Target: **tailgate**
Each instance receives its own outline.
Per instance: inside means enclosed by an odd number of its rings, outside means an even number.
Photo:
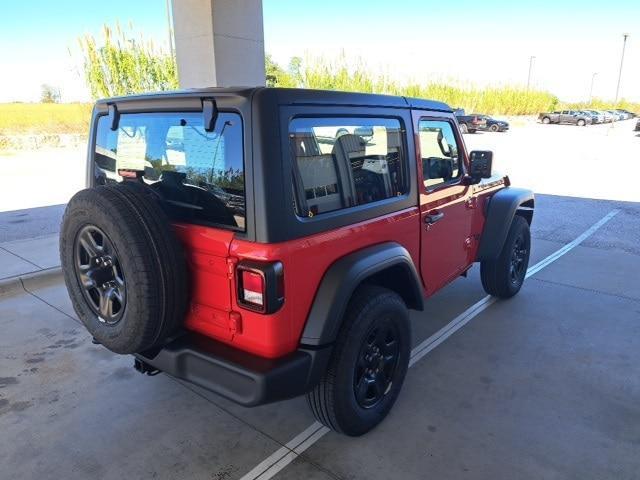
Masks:
[[[233,263],[229,262],[229,248],[234,235],[232,231],[189,224],[174,224],[176,233],[184,245],[190,272],[190,280],[191,302],[185,325],[189,329],[220,340],[231,340],[235,333],[235,323],[231,321],[230,314],[231,310],[232,280]]]

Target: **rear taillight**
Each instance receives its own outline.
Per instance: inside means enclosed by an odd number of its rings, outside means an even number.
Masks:
[[[264,280],[261,274],[247,270],[241,271],[242,293],[242,300],[247,303],[262,307],[264,304]]]
[[[268,314],[273,313],[279,309],[284,302],[284,290],[283,267],[281,262],[277,262],[267,263],[243,260],[237,265],[237,295],[239,305],[245,308],[262,313]]]

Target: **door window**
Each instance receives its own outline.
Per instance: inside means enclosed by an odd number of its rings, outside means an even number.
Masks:
[[[460,150],[451,124],[447,121],[429,120],[420,120],[418,125],[424,185],[426,189],[430,190],[442,184],[454,181],[460,177],[462,173]]]

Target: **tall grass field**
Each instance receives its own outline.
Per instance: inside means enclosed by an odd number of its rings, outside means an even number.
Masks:
[[[6,103],[0,105],[0,135],[51,134],[65,134],[70,133],[87,134],[92,108],[92,104],[78,103],[61,104],[49,103]]]
[[[640,114],[640,104],[621,101],[617,105],[596,98],[590,103],[569,104],[561,101],[550,92],[530,90],[520,86],[506,86],[481,87],[453,82],[399,82],[384,75],[374,74],[361,61],[349,61],[344,55],[334,59],[314,58],[304,60],[294,57],[287,69],[280,66],[267,55],[266,62],[267,85],[398,95],[442,101],[454,108],[463,108],[469,113],[479,113],[495,115],[535,115],[541,112],[570,108],[612,109],[621,107]],[[176,88],[178,82],[175,61],[166,55],[156,53],[152,45],[127,41],[124,34],[119,28],[114,41],[111,31],[105,27],[105,44],[101,48],[93,37],[84,37],[80,40],[85,56],[85,75],[88,87],[94,98]],[[53,103],[0,103],[0,136],[32,134],[87,134],[92,106],[88,103],[57,104]]]

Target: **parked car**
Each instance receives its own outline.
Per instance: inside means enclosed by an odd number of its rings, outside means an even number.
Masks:
[[[616,109],[615,111],[621,115],[622,115],[623,119],[625,120],[633,118],[634,116],[632,113],[626,110],[622,109]]]
[[[318,422],[347,435],[363,435],[386,417],[400,393],[412,351],[409,310],[423,310],[424,301],[479,262],[482,285],[489,294],[506,299],[518,293],[525,279],[531,244],[529,228],[534,210],[533,192],[511,186],[508,178],[491,173],[491,151],[467,151],[452,110],[446,104],[421,99],[353,93],[259,87],[206,89],[105,99],[96,102],[91,122],[87,171],[93,172],[99,151],[114,152],[114,163],[102,162],[116,183],[96,186],[101,177],[89,177],[87,187],[69,201],[61,224],[60,247],[65,283],[77,315],[97,343],[118,354],[134,354],[136,370],[151,375],[162,371],[249,407],[305,394]]]
[[[474,114],[467,116],[464,109],[454,109],[454,115],[458,122],[461,133],[474,133],[479,130],[483,130],[486,129],[486,120],[484,120],[482,115],[478,115]]]
[[[608,111],[604,110],[600,112],[603,115],[605,124],[606,123],[610,123],[614,121],[615,119],[615,117]]]
[[[483,131],[502,132],[508,131],[510,127],[509,123],[507,121],[495,119],[487,115],[477,115],[486,122],[486,126],[482,129]]]
[[[605,122],[605,118],[603,114],[595,110],[583,110],[582,112],[591,117],[593,125],[594,124],[598,124],[603,123]]]
[[[547,113],[543,113],[539,114],[539,120],[545,124],[553,123],[562,124],[572,124],[580,126],[584,126],[592,123],[592,117],[578,110],[564,110],[562,111],[558,111]]]
[[[624,119],[624,115],[614,110],[607,110],[608,113],[613,116],[613,121],[619,121]]]

